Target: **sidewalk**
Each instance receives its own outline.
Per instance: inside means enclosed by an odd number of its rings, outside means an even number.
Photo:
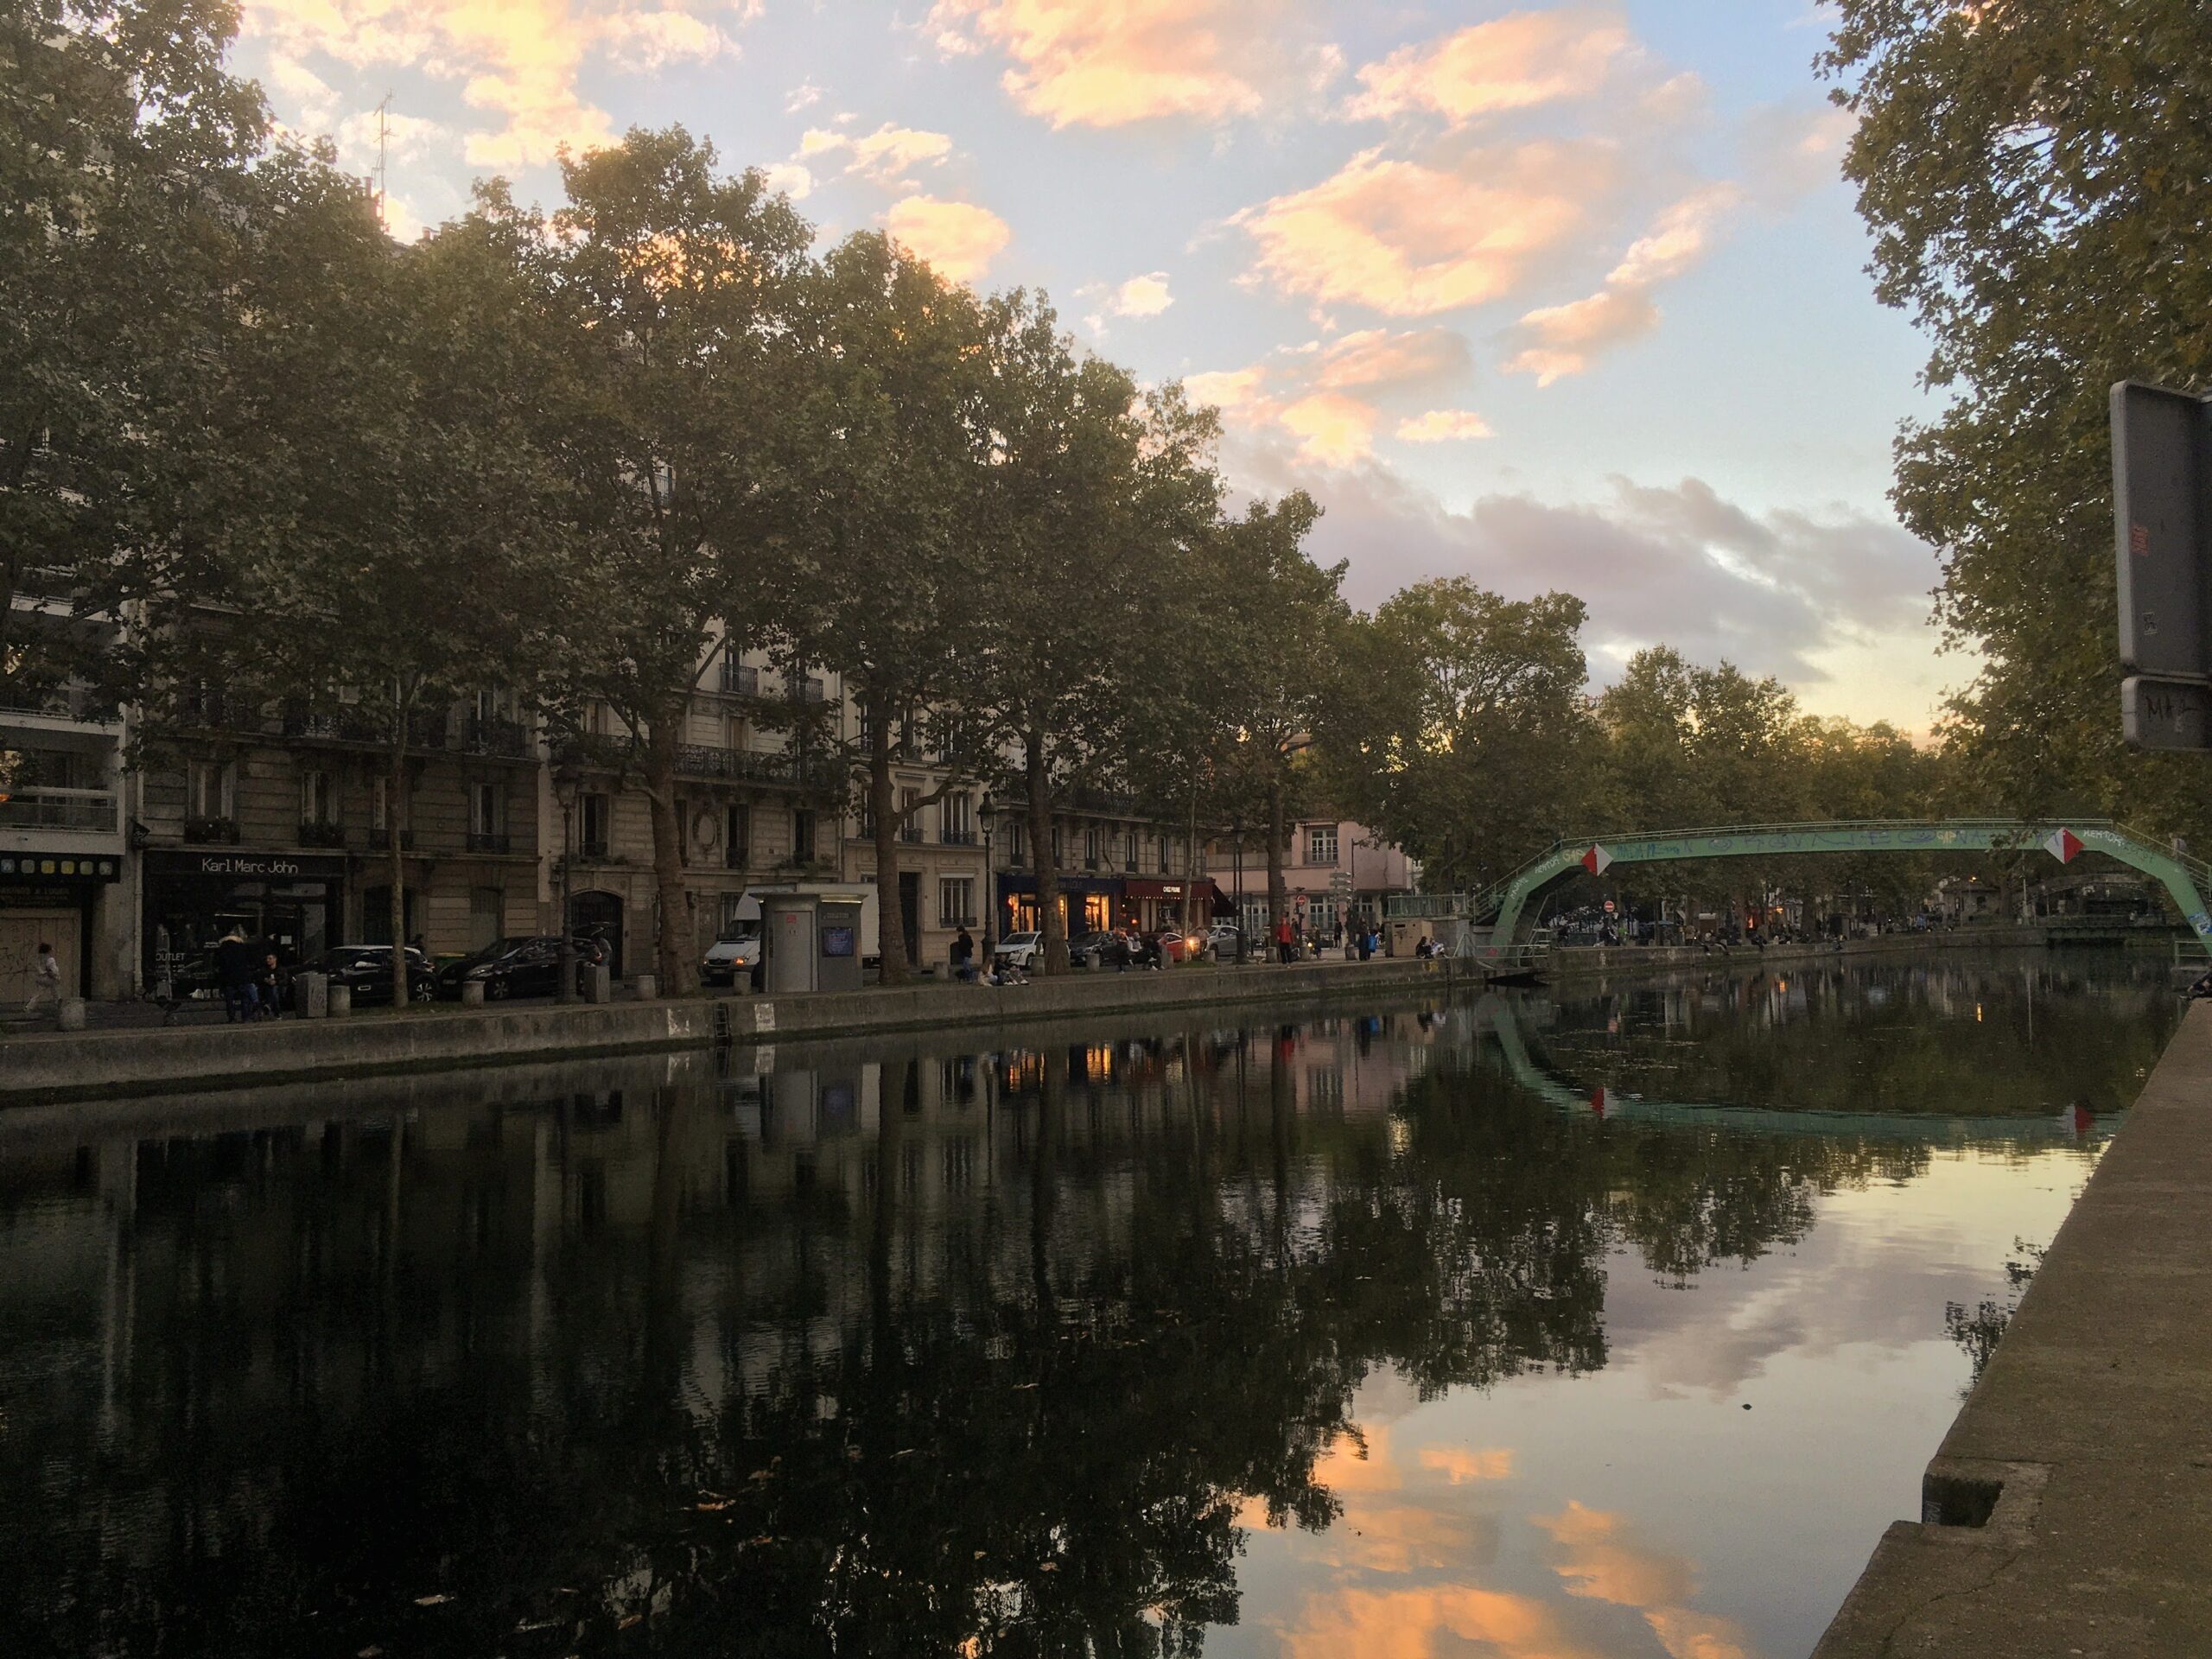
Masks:
[[[2177,1659],[2212,1654],[2212,1004],[2195,1003],[2048,1253],[1981,1377],[1927,1471],[1921,1521],[1893,1523],[1815,1652],[1815,1659]]]

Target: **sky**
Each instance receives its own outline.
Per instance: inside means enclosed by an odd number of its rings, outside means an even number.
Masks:
[[[1838,168],[1850,125],[1812,69],[1829,20],[1814,0],[1574,0],[1554,5],[1376,0],[246,0],[235,67],[259,79],[288,127],[337,140],[343,165],[366,174],[377,160],[375,106],[389,94],[388,212],[402,236],[465,211],[473,178],[505,175],[524,200],[558,202],[557,150],[611,142],[630,126],[681,124],[714,143],[727,167],[763,167],[830,239],[881,226],[959,280],[1044,289],[1077,338],[1154,383],[1179,378],[1224,412],[1224,467],[1239,497],[1305,487],[1325,508],[1314,555],[1349,562],[1346,595],[1367,609],[1408,582],[1463,575],[1512,598],[1565,588],[1591,607],[1585,640],[1599,683],[1650,643],[1783,678],[1809,710],[1925,731],[1973,660],[1941,653],[1927,615],[1938,565],[1887,509],[1891,442],[1901,419],[1924,412],[1923,340],[1872,297],[1866,236]]]

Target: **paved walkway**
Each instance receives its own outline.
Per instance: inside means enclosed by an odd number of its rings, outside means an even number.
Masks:
[[[2196,1003],[2045,1258],[1982,1376],[1928,1470],[1922,1522],[1891,1525],[1814,1659],[2201,1659],[2212,1655],[2212,1004]]]

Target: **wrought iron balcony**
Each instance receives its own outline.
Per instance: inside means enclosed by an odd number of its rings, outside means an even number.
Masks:
[[[347,844],[347,832],[344,825],[334,823],[318,821],[302,821],[298,829],[298,844],[303,848],[341,849]]]
[[[524,757],[528,748],[528,730],[521,721],[471,714],[465,719],[462,728],[462,746],[473,753],[511,758]]]
[[[900,827],[896,839],[905,844],[922,844],[925,839],[923,827],[917,823],[909,823]]]
[[[976,833],[971,829],[944,828],[940,833],[941,844],[957,846],[972,846],[976,844]]]
[[[725,656],[721,663],[718,688],[723,694],[748,696],[758,696],[760,689],[760,675],[757,668],[742,664]]]
[[[375,828],[368,832],[368,844],[373,850],[390,851],[391,844],[391,831],[387,828]],[[415,844],[414,832],[410,829],[400,831],[400,845],[403,850],[411,849]]]
[[[550,745],[553,761],[557,765],[569,765],[608,770],[620,770],[630,763],[636,751],[628,738],[592,734],[568,734],[555,738]]]
[[[226,817],[197,817],[187,819],[183,825],[182,838],[187,843],[207,844],[235,844],[239,837],[238,826],[234,819]]]
[[[282,716],[282,732],[287,737],[346,742],[381,743],[385,739],[385,729],[378,715],[354,708],[343,707],[325,710],[312,710],[302,705],[287,705]]]
[[[677,770],[683,775],[721,780],[762,783],[820,790],[834,788],[842,781],[842,766],[834,760],[803,756],[786,751],[765,751],[700,745],[679,745],[677,750]]]
[[[742,844],[727,846],[724,850],[724,868],[734,870],[742,870],[750,867],[751,853],[749,846]]]
[[[467,850],[472,853],[505,855],[512,850],[512,837],[509,834],[472,830],[467,835]]]

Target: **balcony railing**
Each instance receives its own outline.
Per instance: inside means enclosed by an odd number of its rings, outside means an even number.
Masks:
[[[113,834],[118,825],[118,802],[111,791],[60,788],[18,788],[0,798],[0,826],[14,829],[53,829]]]
[[[372,849],[389,852],[391,846],[391,833],[389,828],[373,828],[368,833],[368,845]],[[410,829],[400,831],[400,846],[403,850],[411,849],[415,844],[414,832]]]
[[[340,823],[323,821],[302,821],[298,829],[298,844],[303,848],[341,849],[346,845],[347,833],[346,827]]]
[[[760,677],[758,668],[741,664],[725,657],[722,662],[719,679],[719,689],[723,694],[749,696],[759,696]]]
[[[751,852],[748,845],[738,844],[726,847],[724,853],[724,868],[734,870],[741,870],[749,868],[751,861]]]
[[[630,763],[635,751],[628,738],[592,734],[567,734],[554,739],[550,746],[554,763],[618,771]]]
[[[239,837],[238,826],[234,819],[227,817],[189,817],[183,823],[182,839],[188,843],[204,844],[235,844]]]
[[[509,834],[472,830],[467,835],[467,850],[472,853],[505,855],[512,850],[512,838]]]
[[[114,724],[119,717],[115,706],[99,702],[88,690],[63,685],[28,683],[0,681],[0,714],[16,714],[98,724]]]
[[[911,823],[901,826],[898,832],[897,840],[905,844],[920,844],[925,840],[922,826]]]
[[[514,758],[524,756],[528,749],[528,730],[521,721],[501,717],[470,714],[462,723],[462,747],[475,753]]]
[[[801,756],[787,751],[766,751],[683,744],[677,748],[677,770],[683,775],[723,780],[767,783],[822,790],[832,789],[842,781],[842,765],[833,760]]]
[[[941,844],[955,846],[972,846],[976,844],[976,834],[972,829],[945,828],[939,832]]]
[[[609,856],[609,843],[607,839],[585,837],[579,844],[578,855],[581,859],[594,861],[606,861]]]
[[[385,739],[385,729],[378,715],[357,709],[343,708],[324,710],[310,709],[302,705],[287,705],[282,717],[282,732],[288,737],[346,742],[381,743]]]

